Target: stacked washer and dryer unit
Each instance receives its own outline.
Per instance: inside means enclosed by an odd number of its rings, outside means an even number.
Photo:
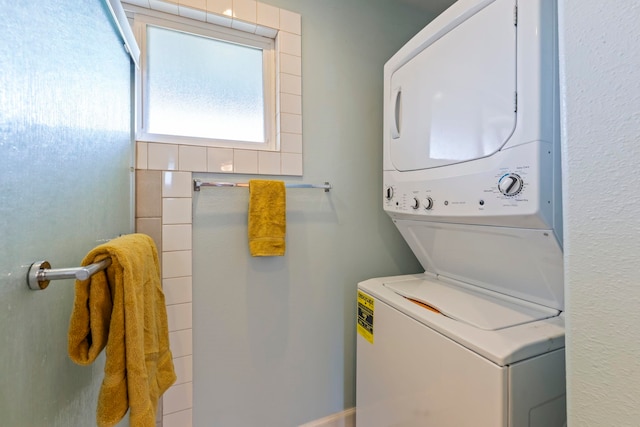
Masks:
[[[360,427],[503,427],[562,427],[566,422],[563,267],[557,51],[557,9],[556,0],[459,0],[420,32],[386,63],[384,70],[384,207],[426,271],[422,274],[371,279],[358,284],[357,387],[356,423]]]

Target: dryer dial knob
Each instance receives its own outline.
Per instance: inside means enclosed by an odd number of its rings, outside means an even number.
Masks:
[[[394,192],[393,187],[389,187],[391,186],[385,188],[384,197],[387,199],[385,200],[390,200],[393,198]]]
[[[522,179],[519,175],[512,173],[505,175],[501,177],[498,184],[498,188],[501,193],[507,196],[514,196],[518,194],[522,191],[524,183]]]
[[[414,197],[410,203],[411,208],[415,210],[419,208],[420,204],[418,198],[416,198]]]
[[[427,197],[424,201],[424,209],[426,210],[430,210],[433,208],[433,204],[434,204],[433,200],[431,197]]]

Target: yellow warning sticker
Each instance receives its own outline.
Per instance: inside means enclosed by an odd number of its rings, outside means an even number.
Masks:
[[[374,308],[374,299],[362,291],[358,290],[358,295],[357,299],[358,303],[358,308],[357,331],[360,335],[372,344],[374,339],[373,330]]]

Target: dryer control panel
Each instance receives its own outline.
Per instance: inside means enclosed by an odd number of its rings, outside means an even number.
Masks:
[[[489,157],[457,165],[447,165],[448,172],[445,176],[438,168],[410,172],[384,171],[383,207],[394,218],[507,226],[527,228],[551,228],[551,210],[552,204],[551,177],[537,172],[546,169],[540,166],[551,162],[551,156],[543,143],[532,143],[509,149],[507,155],[501,152]],[[453,168],[460,169],[458,174]]]

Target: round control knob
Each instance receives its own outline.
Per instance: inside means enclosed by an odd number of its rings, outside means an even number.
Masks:
[[[393,187],[386,187],[384,194],[384,195],[387,200],[391,200],[392,199],[394,194]]]
[[[522,179],[519,175],[512,173],[505,175],[501,177],[498,184],[498,188],[501,193],[507,196],[515,196],[521,192],[524,184]]]
[[[418,198],[416,198],[414,197],[411,202],[410,204],[411,208],[415,210],[419,208],[420,204]]]
[[[424,201],[424,209],[427,210],[431,210],[433,207],[434,203],[432,198],[431,197],[427,197]]]

